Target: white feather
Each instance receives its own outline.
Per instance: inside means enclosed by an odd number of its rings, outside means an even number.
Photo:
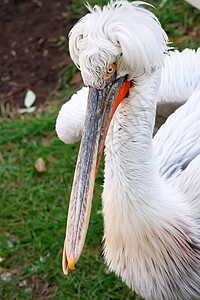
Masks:
[[[174,105],[178,106],[186,102],[195,91],[200,91],[200,47],[197,51],[189,49],[185,49],[183,52],[176,51],[171,51],[165,55],[164,65],[161,74],[161,82],[158,94],[158,108],[162,107],[163,102],[166,106],[169,102],[169,107],[165,107],[165,111],[171,110],[172,103],[177,103]],[[57,119],[56,131],[60,139],[67,144],[76,142],[81,139],[82,129],[84,123],[89,87],[83,87],[80,91],[73,95],[72,99],[67,102],[68,104],[63,105]]]
[[[200,268],[199,222],[200,218],[199,211],[199,191],[196,195],[192,187],[182,188],[183,179],[175,186],[166,182],[164,177],[160,177],[154,157],[153,148],[151,144],[151,137],[155,114],[155,98],[158,81],[156,73],[149,78],[138,78],[137,86],[133,88],[128,99],[125,99],[118,109],[110,127],[106,141],[105,156],[105,176],[103,196],[103,204],[105,251],[105,258],[111,269],[119,275],[126,284],[146,299],[165,299],[174,300],[199,299],[200,291]],[[200,165],[196,165],[195,172],[200,169]],[[199,172],[195,174],[199,181],[200,176]],[[192,252],[190,248],[190,242],[193,248]],[[154,143],[155,148],[160,145]]]
[[[153,140],[154,152],[156,157],[156,161],[161,174],[163,178],[170,182],[175,180],[198,154],[200,154],[200,90],[195,92],[194,92],[186,104],[179,108],[175,113],[170,116],[155,136]]]
[[[131,3],[123,1],[112,1],[101,10],[97,5],[93,10],[79,21],[72,29],[70,33],[69,46],[71,56],[73,61],[80,66],[81,72],[85,85],[95,86],[99,89],[103,84],[102,73],[106,71],[107,66],[113,62],[117,62],[118,68],[118,78],[128,73],[130,78],[146,72],[150,73],[152,69],[160,67],[163,63],[163,54],[168,48],[166,44],[168,38],[156,17],[150,12],[138,5],[142,3],[137,1]]]
[[[82,131],[85,118],[86,107],[87,103],[88,92],[88,88],[84,87],[72,96],[71,100],[65,103],[62,107],[58,115],[56,123],[56,131],[59,138],[61,140],[65,143],[68,144],[74,143],[80,140],[82,135]]]
[[[165,61],[161,76],[161,82],[159,90],[158,99],[159,102],[178,102],[182,103],[188,100],[192,93],[200,89],[200,47],[197,51],[189,49],[185,49],[185,50],[181,52],[177,51],[170,51],[169,55],[165,55]]]

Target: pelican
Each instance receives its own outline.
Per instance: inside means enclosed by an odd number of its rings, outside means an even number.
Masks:
[[[102,197],[104,224],[104,257],[111,271],[115,272],[129,287],[145,299],[166,300],[179,300],[200,299],[200,104],[199,73],[190,72],[198,81],[191,88],[185,73],[186,95],[179,98],[186,103],[171,115],[153,138],[157,102],[162,100],[161,85],[168,86],[171,78],[166,76],[163,72],[167,65],[165,61],[185,54],[170,52],[167,36],[154,14],[142,7],[145,2],[112,1],[101,9],[98,5],[93,8],[88,6],[90,12],[77,23],[70,32],[69,47],[72,60],[80,69],[84,83],[89,88],[84,88],[62,107],[57,119],[56,130],[60,139],[67,143],[82,138],[73,183],[68,214],[67,226],[63,252],[63,270],[65,274],[74,269],[83,248],[89,221],[95,179],[103,149],[105,143],[105,168],[103,193]],[[181,86],[172,82],[172,95],[180,94]],[[192,53],[200,59],[200,50]]]

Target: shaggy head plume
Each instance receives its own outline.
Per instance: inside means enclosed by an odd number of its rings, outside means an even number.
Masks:
[[[69,35],[69,47],[71,57],[75,64],[80,68],[85,85],[94,86],[98,88],[102,87],[104,83],[104,75],[109,64],[116,62],[117,66],[118,78],[129,73],[129,80],[133,79],[145,72],[149,73],[154,69],[159,68],[163,63],[163,55],[168,49],[167,45],[168,39],[157,18],[152,13],[141,7],[144,2],[136,1],[131,3],[125,0],[112,1],[101,9],[98,5],[91,8],[88,4],[89,13],[80,20],[72,29]]]

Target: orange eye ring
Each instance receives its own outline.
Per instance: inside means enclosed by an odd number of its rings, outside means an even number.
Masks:
[[[108,78],[109,78],[109,76],[113,74],[116,68],[116,64],[115,63],[111,64],[106,70],[106,73],[105,77]]]

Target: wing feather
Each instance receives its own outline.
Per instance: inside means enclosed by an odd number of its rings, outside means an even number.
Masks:
[[[159,90],[158,101],[160,103],[178,103],[182,104],[188,100],[194,91],[200,90],[200,48],[196,50],[186,49],[181,52],[177,51],[179,50],[174,51],[170,51],[165,57],[164,67],[162,68],[161,77],[161,81]]]
[[[169,182],[173,182],[186,170],[189,165],[200,153],[200,91],[195,91],[187,102],[178,109],[169,117],[165,123],[160,129],[153,139],[153,145],[155,154],[156,162],[158,166],[159,171],[162,177]],[[199,173],[200,175],[200,168]]]
[[[190,202],[194,212],[193,216],[195,217],[198,222],[200,219],[200,154],[193,159],[185,170],[179,177],[176,181],[176,185],[179,190],[183,193]]]
[[[87,103],[88,94],[89,88],[85,87],[83,87],[83,88],[73,95],[71,99],[63,105],[58,115],[56,122],[56,131],[58,136],[60,140],[67,144],[72,144],[80,140],[82,135],[82,131],[84,123]]]

